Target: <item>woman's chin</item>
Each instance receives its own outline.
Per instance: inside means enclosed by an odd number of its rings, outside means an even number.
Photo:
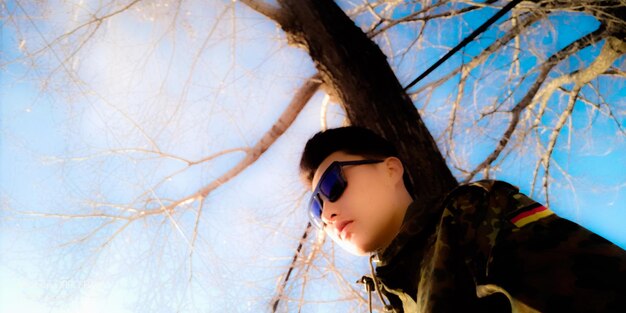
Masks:
[[[369,245],[358,243],[360,242],[356,242],[353,240],[350,240],[346,241],[342,241],[338,242],[341,247],[350,253],[354,255],[361,256],[365,256],[376,250],[376,249],[369,246]],[[353,238],[348,238],[351,239],[355,239]]]

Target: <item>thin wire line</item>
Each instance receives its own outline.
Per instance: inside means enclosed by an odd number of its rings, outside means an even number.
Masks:
[[[405,92],[416,84],[428,75],[443,63],[449,58],[487,29],[491,25],[523,0],[514,0],[510,2],[484,23],[473,32],[460,43],[451,50],[434,64],[421,74],[404,88]]]

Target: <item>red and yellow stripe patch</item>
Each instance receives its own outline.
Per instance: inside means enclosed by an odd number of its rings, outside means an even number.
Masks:
[[[542,205],[538,203],[534,203],[536,204],[525,209],[521,212],[519,212],[509,220],[518,227],[522,227],[530,223],[549,216],[554,214],[553,212]]]

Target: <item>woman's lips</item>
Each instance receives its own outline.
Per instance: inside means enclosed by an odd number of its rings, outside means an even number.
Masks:
[[[342,222],[337,225],[337,231],[339,235],[342,239],[345,238],[346,234],[346,227],[353,222],[351,219],[350,221],[346,221]]]

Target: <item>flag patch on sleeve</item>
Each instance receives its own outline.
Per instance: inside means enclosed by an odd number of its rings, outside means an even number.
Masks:
[[[549,216],[554,214],[553,212],[545,207],[539,203],[534,202],[534,204],[516,211],[509,220],[515,225],[520,228],[528,224]]]

